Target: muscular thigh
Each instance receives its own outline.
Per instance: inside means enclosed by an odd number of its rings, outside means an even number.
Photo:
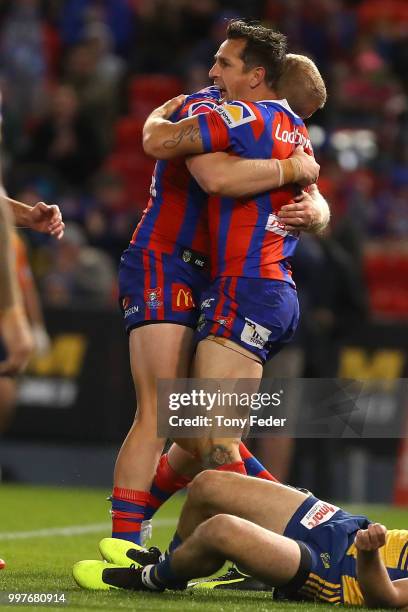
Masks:
[[[270,530],[246,520],[238,519],[234,517],[236,524],[234,528],[239,544],[233,543],[234,560],[248,573],[273,586],[288,583],[288,576],[292,577],[298,570],[300,558],[299,546],[295,541],[273,532]]]
[[[221,344],[211,339],[206,339],[199,342],[194,358],[192,370],[193,377],[198,378],[209,378],[234,379],[249,378],[260,379],[262,375],[262,366],[259,362],[255,361],[248,355],[234,349],[234,343],[230,342],[226,345]],[[253,391],[257,392],[257,384]]]
[[[281,484],[231,473],[225,473],[214,472],[213,486],[211,492],[211,500],[215,507],[216,512],[229,513],[244,518],[278,534],[283,534],[289,521],[302,503],[307,499],[308,495],[304,493]]]
[[[193,353],[193,330],[185,326],[169,323],[157,323],[157,324],[142,326],[134,329],[130,332],[129,343],[132,373],[135,380],[140,385],[147,383],[156,383],[159,378],[180,378],[187,377]]]

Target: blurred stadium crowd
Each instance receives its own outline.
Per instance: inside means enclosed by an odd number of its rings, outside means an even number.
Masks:
[[[173,95],[192,92],[208,84],[208,69],[225,33],[225,20],[235,16],[258,19],[288,34],[290,50],[312,56],[325,77],[329,94],[328,104],[308,125],[321,168],[319,187],[331,204],[333,219],[331,235],[320,239],[304,236],[294,267],[304,309],[315,314],[313,325],[331,327],[335,319],[338,333],[352,320],[359,321],[369,313],[400,319],[408,316],[408,83],[405,72],[408,59],[408,5],[406,0],[230,0],[16,0],[12,2],[0,1],[0,86],[3,98],[3,170],[6,187],[10,195],[30,204],[41,200],[58,203],[68,224],[66,237],[60,244],[41,236],[28,234],[32,262],[45,301],[56,306],[84,301],[116,307],[116,264],[146,204],[153,163],[141,151],[141,130],[148,111]]]

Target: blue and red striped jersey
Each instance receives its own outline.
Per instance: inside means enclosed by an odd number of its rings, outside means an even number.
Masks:
[[[133,234],[130,244],[142,248],[160,251],[172,254],[181,248],[189,248],[207,255],[209,246],[208,227],[206,202],[207,196],[190,174],[187,169],[184,158],[177,158],[170,161],[157,161],[153,175],[149,201],[142,218]],[[214,87],[209,87],[187,97],[183,107],[171,117],[171,121],[177,121],[192,115],[208,112],[214,109],[219,101],[219,90]]]
[[[293,283],[290,265],[288,259],[294,253],[299,235],[287,233],[276,215],[282,206],[292,200],[297,188],[293,184],[246,199],[237,199],[215,197],[209,198],[208,215],[212,277],[227,276],[269,278]],[[304,123],[290,108],[285,100],[272,101],[268,100],[254,103],[239,101],[224,103],[208,113],[200,115],[199,123],[205,151],[210,152],[223,150],[242,157],[254,159],[268,158],[287,159],[298,144],[302,145],[307,153],[313,154],[310,140]]]

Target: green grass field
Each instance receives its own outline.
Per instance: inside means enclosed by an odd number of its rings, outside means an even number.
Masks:
[[[0,485],[0,555],[7,563],[6,569],[0,572],[0,592],[41,593],[65,593],[69,610],[114,610],[171,611],[241,612],[255,609],[259,612],[274,610],[333,610],[329,605],[272,602],[270,594],[221,591],[205,592],[190,591],[183,593],[148,594],[133,594],[124,591],[96,592],[81,591],[72,580],[71,567],[77,560],[99,558],[97,544],[100,539],[110,534],[108,502],[104,501],[108,491],[94,490]],[[171,537],[183,498],[179,495],[165,505],[157,515],[152,544],[164,548]],[[366,513],[372,519],[385,523],[388,527],[407,528],[406,512],[386,507],[375,506],[371,507],[352,507],[353,511]],[[60,610],[65,606],[48,606],[25,605],[19,609]],[[12,606],[1,604],[0,610],[11,610]]]

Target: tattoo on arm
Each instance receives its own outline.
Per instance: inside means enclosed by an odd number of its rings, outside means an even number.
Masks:
[[[203,464],[204,469],[214,469],[220,466],[229,464],[234,462],[234,457],[233,459],[232,452],[225,446],[220,444],[212,447],[208,452],[204,454],[202,458]]]
[[[201,143],[202,141],[200,130],[198,127],[190,126],[179,129],[174,135],[174,137],[163,142],[163,147],[167,149],[174,149],[182,143],[186,142],[197,143]]]

